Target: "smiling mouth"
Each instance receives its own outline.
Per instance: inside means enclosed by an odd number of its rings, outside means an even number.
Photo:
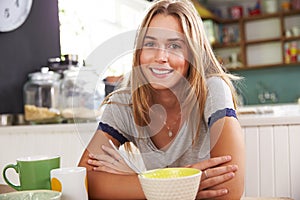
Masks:
[[[155,74],[160,75],[164,75],[172,73],[174,70],[172,69],[164,69],[150,68],[151,71]]]

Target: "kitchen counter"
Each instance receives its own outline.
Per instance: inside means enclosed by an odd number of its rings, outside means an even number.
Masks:
[[[277,104],[275,105],[263,105],[247,106],[239,108],[238,113],[238,118],[242,126],[256,126],[279,125],[292,125],[300,124],[300,105],[298,104]]]
[[[256,197],[244,197],[240,199],[243,200],[291,200],[293,199],[287,198],[272,198]],[[2,194],[11,192],[15,192],[17,191],[13,189],[7,185],[1,184],[0,185],[0,194]]]
[[[4,133],[8,134],[8,133],[12,134],[13,133],[34,133],[32,132],[40,133],[44,132],[51,133],[56,133],[58,132],[64,134],[62,133],[67,133],[71,132],[75,134],[79,134],[83,131],[84,132],[95,132],[96,128],[97,128],[98,124],[97,122],[89,123],[79,123],[59,124],[46,124],[30,125],[26,125],[6,126],[0,126],[0,134]]]
[[[298,124],[300,124],[300,104],[275,104],[273,105],[259,105],[243,106],[238,109],[238,118],[242,126],[272,125]],[[87,123],[65,124],[55,124],[35,125],[13,126],[0,126],[0,133],[9,132],[15,133],[20,132],[42,131],[47,130],[47,132],[64,132],[77,131],[89,129],[92,132],[96,130],[97,126],[97,122],[92,123]]]

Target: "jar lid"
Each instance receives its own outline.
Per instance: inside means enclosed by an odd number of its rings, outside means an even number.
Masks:
[[[50,80],[54,81],[59,80],[60,76],[61,75],[52,71],[51,70],[50,72],[48,67],[42,67],[41,70],[41,72],[37,72],[31,73],[28,75],[31,80],[37,80],[35,81],[42,80]]]
[[[80,68],[79,67],[75,67],[71,66],[72,67],[68,67],[70,68],[68,69],[63,72],[65,78],[66,77],[75,77],[79,74]]]

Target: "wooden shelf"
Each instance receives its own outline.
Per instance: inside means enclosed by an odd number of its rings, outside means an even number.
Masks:
[[[254,40],[245,42],[246,45],[250,45],[257,44],[266,43],[277,42],[281,42],[281,36],[280,38],[276,37],[276,38],[263,39],[259,40]]]
[[[230,43],[226,43],[224,44],[220,43],[216,43],[212,45],[214,49],[215,48],[231,48],[238,47],[242,44],[239,42],[234,42]]]
[[[269,13],[257,15],[244,17],[239,19],[228,19],[220,18],[216,16],[210,19],[212,19],[218,22],[219,23],[227,23],[225,24],[234,23],[238,23],[240,21],[253,21],[258,20],[271,18],[291,16],[295,15],[299,15],[300,13],[300,9],[296,10],[294,10],[283,12],[279,12],[273,13],[267,14]],[[208,19],[207,17],[206,19]]]
[[[282,15],[285,16],[299,15],[300,13],[300,9],[296,9],[298,10],[293,10],[286,12],[281,12]]]
[[[291,41],[300,40],[300,36],[294,36],[290,37],[285,37],[283,38],[284,42],[288,42]]]
[[[280,17],[281,14],[279,13],[274,13],[270,14],[263,14],[251,16],[243,18],[243,21],[248,22],[246,21],[251,21],[262,20],[272,18],[276,18]]]
[[[238,23],[242,20],[240,19],[225,19],[219,18],[216,20],[220,23],[225,24],[231,24]]]
[[[247,66],[235,68],[226,69],[231,72],[235,71],[246,70],[265,69],[278,67],[289,66],[293,66],[297,67],[300,66],[300,62],[297,62],[293,63],[279,63],[275,64],[259,65]]]
[[[230,53],[236,53],[238,49],[240,55],[239,56],[244,67],[232,68],[227,69],[231,71],[259,69],[284,66],[288,65],[291,66],[300,66],[300,62],[285,64],[285,50],[287,42],[298,41],[300,42],[300,36],[285,37],[285,33],[288,28],[286,27],[289,19],[286,17],[295,16],[300,17],[300,9],[298,10],[293,10],[286,12],[280,12],[269,14],[263,14],[254,16],[250,16],[238,19],[223,19],[215,17],[214,19],[220,26],[218,27],[225,27],[238,26],[240,42],[220,43],[214,43],[212,46],[216,51],[220,53],[219,57],[222,57],[222,52],[224,56],[232,55]],[[278,59],[281,53],[281,62],[273,64],[249,65],[249,59],[254,59],[246,57],[257,53],[253,49],[256,47],[253,45],[263,45],[262,48],[269,48],[266,52],[268,56],[272,55],[274,49],[274,45],[279,45],[282,47],[275,52]],[[262,34],[267,34],[268,38],[264,39],[258,39],[246,40],[246,30],[248,35],[249,33],[246,27],[247,23],[254,23],[257,21],[258,26],[257,29],[257,35]],[[273,33],[267,32],[263,24],[274,24],[274,20],[268,20],[274,18],[280,22],[276,26],[274,30],[281,32],[279,36],[275,32],[274,37],[270,36]],[[260,55],[254,63],[260,63]],[[261,63],[268,63],[267,60],[262,60]],[[224,57],[223,59],[228,60],[228,57]],[[226,48],[226,51],[221,50]],[[296,26],[299,26],[297,22]],[[251,46],[252,48],[247,48]],[[267,27],[270,28],[272,29],[272,27]],[[264,52],[264,49],[261,51]],[[224,64],[227,65],[228,63]]]

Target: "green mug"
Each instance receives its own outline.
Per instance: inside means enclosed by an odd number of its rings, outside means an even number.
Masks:
[[[23,190],[28,190],[47,189],[51,189],[50,175],[50,171],[53,169],[60,168],[60,156],[30,156],[17,159],[17,164],[10,164],[4,167],[3,172],[3,177],[6,183],[11,187],[18,191]],[[19,186],[12,184],[9,180],[6,175],[6,171],[11,168],[13,168],[19,176],[19,180],[20,184]]]

